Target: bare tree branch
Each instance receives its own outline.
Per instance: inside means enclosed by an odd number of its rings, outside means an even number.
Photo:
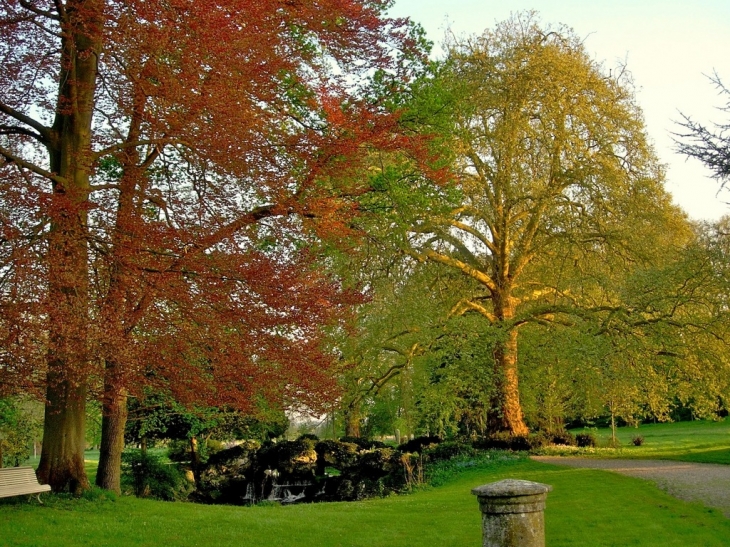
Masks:
[[[6,159],[6,163],[13,163],[43,177],[59,184],[60,185],[65,186],[67,182],[65,178],[48,171],[15,155],[4,147],[0,146],[0,156],[2,156]]]
[[[30,117],[2,102],[0,102],[0,111],[10,116],[20,122],[31,127],[40,135],[41,139],[39,139],[44,144],[50,144],[52,139],[52,130],[34,119]]]

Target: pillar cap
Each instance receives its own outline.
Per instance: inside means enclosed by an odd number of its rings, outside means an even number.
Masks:
[[[471,493],[479,497],[498,498],[507,497],[528,496],[546,494],[552,490],[552,486],[540,483],[530,481],[515,479],[507,479],[480,486],[472,489]]]

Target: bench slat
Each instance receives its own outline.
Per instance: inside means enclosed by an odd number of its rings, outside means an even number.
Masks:
[[[38,494],[50,491],[51,487],[48,485],[42,485],[38,483],[34,470],[30,467],[18,467],[14,468],[0,468],[0,498],[29,494]]]
[[[0,498],[9,497],[20,495],[24,495],[37,494],[47,492],[51,490],[50,486],[46,485],[40,485],[36,487],[31,487],[12,489],[6,490],[4,489],[0,490]]]
[[[34,474],[34,470],[30,467],[15,467],[9,468],[0,468],[0,476],[17,475],[28,475]]]
[[[32,484],[36,483],[37,485],[37,481],[19,480],[3,480],[0,484],[0,488],[4,488],[7,484],[7,486],[18,484]]]
[[[9,468],[0,468],[0,478],[7,476],[19,475],[24,476],[35,476],[34,468],[28,467],[11,467]]]
[[[17,488],[35,486],[39,485],[36,480],[34,483],[26,482],[8,483],[0,485],[0,491],[9,490]],[[46,485],[40,485],[43,486],[48,486]]]

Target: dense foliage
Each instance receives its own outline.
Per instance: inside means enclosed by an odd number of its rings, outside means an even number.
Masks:
[[[245,411],[259,397],[313,405],[331,397],[330,356],[321,352],[320,327],[341,316],[357,298],[316,267],[316,238],[340,233],[351,213],[351,197],[368,189],[352,176],[365,149],[403,146],[396,129],[397,116],[384,107],[385,92],[403,86],[420,64],[423,44],[419,32],[405,21],[386,18],[387,0],[300,2],[221,0],[203,5],[188,2],[89,0],[27,2],[12,0],[0,5],[0,128],[2,297],[0,391],[44,391],[48,405],[39,475],[55,489],[79,491],[89,486],[83,468],[84,403],[88,395],[101,399],[103,416],[99,485],[117,490],[127,399],[150,385],[184,403],[229,405]]]
[[[434,476],[442,476],[445,462],[465,461],[473,463],[486,459],[512,457],[507,454],[494,452],[494,450],[527,450],[530,444],[528,440],[505,442],[486,439],[477,449],[466,443],[446,443],[435,437],[418,438],[397,447],[360,439],[318,440],[316,436],[303,436],[296,440],[273,443],[243,443],[212,455],[202,472],[192,499],[208,503],[251,504],[269,500],[284,503],[336,501],[351,501],[409,491],[416,487],[430,483]]]
[[[33,452],[33,445],[40,436],[40,418],[37,405],[25,398],[13,397],[0,398],[0,467],[10,467],[23,465]]]
[[[96,484],[119,492],[125,438],[144,447],[137,461],[125,468],[141,494],[179,481],[143,451],[148,441],[173,438],[188,445],[192,470],[201,498],[270,497],[275,468],[290,482],[309,482],[323,498],[354,499],[415,483],[424,450],[365,445],[361,437],[480,439],[485,447],[532,447],[547,442],[573,442],[563,426],[601,420],[616,424],[669,419],[679,413],[708,417],[728,410],[729,221],[691,225],[663,188],[664,172],[649,143],[628,70],[611,71],[588,56],[581,40],[568,29],[543,27],[534,13],[519,14],[478,36],[449,39],[444,61],[426,63],[427,43],[418,26],[387,16],[390,0],[257,1],[219,0],[202,5],[183,1],[9,0],[0,4],[0,417],[2,461],[19,463],[29,447],[23,413],[6,398],[25,392],[47,403],[39,477],[56,491],[80,492],[90,487],[84,469],[88,409],[99,417],[101,455]],[[706,163],[723,185],[727,179],[727,126],[719,123],[714,131],[685,117],[679,150]],[[286,427],[290,415],[328,412],[332,428],[348,436],[344,443],[270,444]],[[205,462],[205,439],[263,441],[261,449],[237,448],[232,460]],[[235,495],[217,492],[222,467],[236,468]],[[158,482],[145,487],[135,469]],[[323,480],[329,466],[339,474]]]
[[[414,86],[403,119],[438,135],[432,142],[450,168],[447,184],[424,177],[403,155],[382,154],[372,170],[377,191],[362,197],[363,207],[372,212],[370,232],[390,261],[372,259],[373,251],[364,245],[356,267],[373,291],[372,301],[362,308],[355,335],[340,345],[346,366],[341,378],[350,391],[342,409],[347,432],[358,429],[383,434],[436,434],[451,437],[467,437],[502,430],[526,435],[527,427],[557,434],[566,423],[583,424],[605,419],[614,424],[649,419],[667,420],[680,414],[711,417],[728,407],[727,319],[723,221],[714,226],[691,224],[663,188],[664,174],[647,137],[629,71],[611,71],[588,57],[580,40],[565,28],[542,28],[534,14],[520,14],[479,36],[452,39],[447,58]]]

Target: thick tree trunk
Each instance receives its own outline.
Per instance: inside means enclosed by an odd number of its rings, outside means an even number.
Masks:
[[[49,303],[49,339],[46,406],[43,445],[38,475],[57,492],[68,491],[77,493],[90,487],[84,468],[85,428],[85,402],[89,363],[87,352],[88,306],[88,282],[87,215],[92,165],[91,152],[91,132],[99,53],[101,49],[104,4],[103,0],[89,0],[82,2],[67,2],[64,10],[59,14],[62,31],[58,106],[48,143],[50,170],[54,173],[48,255]]]
[[[86,388],[89,363],[87,352],[88,305],[87,270],[87,255],[84,216],[75,210],[75,201],[61,194],[56,200],[63,211],[54,218],[49,236],[49,346],[43,445],[38,473],[42,481],[50,485],[54,492],[70,491],[76,493],[90,486],[84,469]]]
[[[506,341],[498,343],[494,353],[495,359],[495,376],[496,380],[495,405],[498,410],[497,418],[495,422],[496,429],[508,432],[513,435],[527,435],[529,430],[524,422],[519,393],[519,386],[517,364],[517,331],[513,330],[508,333]]]
[[[345,436],[347,437],[360,438],[361,434],[361,415],[358,406],[351,405],[345,409],[344,416]]]
[[[513,435],[527,435],[529,430],[525,423],[521,406],[519,391],[518,358],[518,331],[513,327],[506,335],[505,339],[497,342],[494,352],[495,376],[495,393],[492,406],[496,412],[491,422],[490,429],[507,432]],[[495,314],[502,323],[506,322],[514,318],[515,310],[512,298],[507,293],[494,298]]]
[[[133,236],[136,224],[143,222],[136,214],[135,205],[138,184],[144,177],[137,165],[140,159],[137,147],[130,147],[119,156],[123,171],[119,184],[119,196],[116,223],[112,238],[112,247],[109,256],[109,284],[102,311],[109,338],[106,344],[104,390],[102,402],[102,446],[96,484],[100,487],[120,492],[121,456],[124,446],[124,433],[127,417],[127,387],[124,372],[124,363],[118,360],[119,350],[126,344],[133,326],[125,315],[129,304],[128,293],[130,281],[128,269],[138,243]],[[145,98],[141,90],[137,88],[135,96],[135,107],[126,142],[133,143],[139,139],[142,124]],[[142,452],[146,455],[146,439],[142,438]]]
[[[105,392],[103,399],[103,407],[101,441],[99,464],[96,477],[96,485],[102,488],[116,492],[121,494],[121,458],[124,447],[124,435],[127,417],[127,397],[125,392],[116,388],[115,375],[116,364],[108,362],[106,368]]]
[[[201,463],[197,437],[194,436],[190,438],[191,464],[193,474],[196,485],[200,483],[200,465]]]
[[[40,462],[37,472],[40,482],[51,485],[53,492],[68,492],[79,494],[90,487],[84,466],[85,432],[85,406],[86,390],[84,385],[75,384],[64,378],[59,379],[50,373],[44,426],[44,435]]]

